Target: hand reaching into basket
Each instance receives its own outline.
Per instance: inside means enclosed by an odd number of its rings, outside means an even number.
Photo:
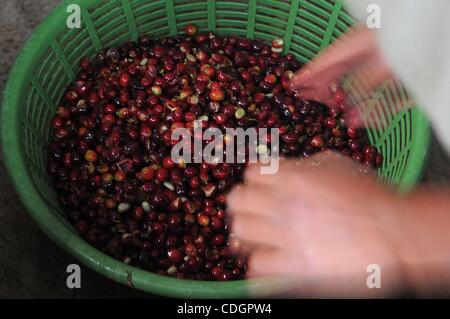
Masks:
[[[438,193],[423,189],[405,197],[400,196],[378,183],[374,176],[357,173],[360,167],[348,158],[325,151],[307,159],[281,161],[279,172],[274,175],[261,175],[257,166],[246,169],[246,184],[237,188],[229,195],[228,203],[233,220],[232,231],[250,254],[249,277],[273,275],[285,278],[289,284],[282,288],[298,296],[388,296],[406,287],[417,293],[428,293],[430,289],[450,283],[450,255],[447,248],[450,242],[449,190]],[[381,289],[369,289],[367,282],[372,265],[380,266]]]
[[[392,211],[395,207],[395,201],[383,188],[379,187],[373,176],[362,174],[353,175],[349,172],[358,172],[358,168],[351,159],[329,152],[323,152],[309,159],[281,161],[279,173],[272,175],[260,175],[258,167],[249,168],[246,172],[247,183],[229,194],[229,205],[233,218],[232,232],[246,245],[250,245],[249,276],[278,275],[293,277],[289,280],[297,293],[308,295],[342,295],[341,289],[350,295],[369,295],[381,291],[367,289],[366,282],[368,265],[378,263],[384,271],[383,292],[388,291],[399,282],[401,264],[394,246],[390,243],[392,229],[382,226],[386,224],[394,227]]]
[[[320,102],[331,107],[339,106],[339,104],[345,103],[343,94],[340,90],[336,90],[338,81],[345,75],[351,72],[364,70],[365,73],[371,75],[366,78],[365,86],[368,91],[372,90],[384,81],[392,77],[392,74],[389,67],[385,62],[382,54],[377,44],[376,37],[373,31],[361,26],[357,26],[352,29],[328,48],[311,62],[297,72],[295,76],[291,81],[291,89],[297,92],[301,98]],[[359,112],[352,112],[347,109],[348,119],[355,126],[362,126],[363,123],[360,118]]]
[[[260,175],[257,167],[247,169],[247,184],[233,190],[227,202],[234,217],[232,228],[237,237],[250,253],[249,276],[275,275],[288,278],[286,289],[290,288],[293,294],[307,296],[366,296],[387,295],[406,287],[410,292],[428,295],[443,287],[450,286],[450,214],[450,188],[435,189],[419,187],[407,195],[400,195],[378,185],[375,178],[367,177],[362,180],[351,173],[356,169],[346,158],[329,159],[324,153],[299,161],[284,161],[277,175]],[[370,94],[379,84],[393,77],[391,71],[384,59],[387,55],[391,64],[432,119],[443,141],[449,148],[448,135],[448,86],[444,84],[448,77],[448,45],[441,45],[440,40],[448,38],[448,21],[440,18],[450,5],[445,1],[416,1],[413,6],[406,1],[383,1],[384,17],[391,27],[379,43],[384,47],[382,54],[374,32],[361,26],[353,28],[309,64],[300,70],[292,80],[291,87],[301,99],[316,100],[333,108],[345,103],[342,91],[336,90],[338,81],[347,73],[362,72],[371,76],[365,77],[365,88]],[[381,267],[381,289],[371,289],[367,286],[368,266],[376,264]],[[362,126],[363,122],[358,112],[352,112],[348,119],[353,125]],[[439,48],[438,52],[429,49]]]

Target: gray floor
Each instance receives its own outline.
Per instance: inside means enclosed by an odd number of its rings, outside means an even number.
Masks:
[[[28,216],[13,190],[1,161],[2,157],[0,152],[0,297],[15,298],[19,297],[30,298],[39,298],[58,297],[62,298],[79,297],[102,297],[106,298],[149,297],[147,295],[117,284],[100,276],[86,268],[82,266],[82,288],[73,290],[66,289],[66,266],[75,261],[58,248],[44,235]],[[0,91],[2,91],[11,65],[21,45],[37,24],[59,1],[55,0],[2,0],[0,7]],[[450,160],[437,142],[433,140],[430,159],[424,177],[424,182],[429,183],[437,187],[450,182]]]
[[[18,199],[10,183],[2,163],[0,165],[0,298],[83,298],[111,298],[150,297],[148,295],[113,282],[82,266],[82,288],[71,290],[66,287],[66,267],[75,261],[46,237],[28,216],[23,206]],[[42,18],[60,1],[56,0],[1,0],[0,9],[0,92],[2,91],[11,65],[22,44]],[[0,162],[3,160],[0,153]]]

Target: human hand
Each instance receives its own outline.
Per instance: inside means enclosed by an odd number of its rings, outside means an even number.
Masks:
[[[402,283],[401,264],[395,241],[399,228],[395,216],[397,201],[395,197],[377,182],[373,176],[359,173],[356,165],[351,159],[329,152],[323,152],[308,159],[281,161],[278,173],[273,175],[261,175],[258,166],[249,167],[246,172],[246,184],[234,189],[228,197],[228,205],[233,218],[232,231],[244,246],[250,246],[249,277],[272,275],[288,276],[294,293],[298,295],[339,296],[371,296],[390,293]],[[372,264],[380,265],[383,276],[382,289],[368,289],[366,282],[368,276],[367,267]]]
[[[365,88],[370,91],[387,79],[391,78],[392,74],[388,66],[384,60],[382,53],[378,47],[374,31],[362,26],[356,26],[335,42],[321,54],[307,65],[298,71],[291,81],[290,88],[297,92],[299,98],[320,102],[333,108],[335,107],[347,109],[346,111],[348,119],[354,126],[362,126],[363,122],[360,118],[359,112],[351,112],[352,108],[348,106],[344,93],[339,89],[337,84],[344,75],[350,72],[355,72],[364,71],[365,77]]]

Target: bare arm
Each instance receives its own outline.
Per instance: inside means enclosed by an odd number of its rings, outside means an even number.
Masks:
[[[317,155],[309,159],[283,162],[277,175],[260,175],[259,170],[250,168],[247,172],[247,184],[232,192],[229,198],[230,209],[234,217],[233,230],[244,243],[252,247],[249,270],[250,276],[276,275],[289,277],[291,286],[286,288],[294,291],[296,295],[341,296],[388,296],[406,288],[422,294],[432,291],[440,285],[450,284],[450,190],[434,193],[425,189],[403,196],[385,188],[372,177],[354,176],[355,165],[350,159],[328,153]],[[366,286],[367,266],[373,264],[381,265],[382,289],[370,289]]]
[[[432,293],[434,289],[450,286],[450,188],[445,188],[439,191],[432,190],[422,187],[409,194],[404,198],[400,199],[396,216],[398,226],[401,231],[395,234],[395,242],[401,258],[409,287],[418,293],[424,295]]]

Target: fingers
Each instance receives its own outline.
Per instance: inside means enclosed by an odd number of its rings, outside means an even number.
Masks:
[[[326,50],[307,65],[297,72],[291,82],[290,89],[298,92],[299,96],[307,100],[317,101],[330,106],[333,105],[332,93],[329,86],[333,83],[338,81],[347,73],[363,67],[371,72],[364,78],[370,87],[373,88],[388,78],[391,74],[377,46],[377,42],[373,31],[361,26],[356,26],[349,32],[336,41]]]
[[[308,65],[297,71],[294,77],[292,78],[290,83],[292,88],[294,89],[302,87],[306,89],[311,87],[312,82],[311,79],[312,75],[313,77],[312,71],[309,66],[310,65]]]
[[[339,40],[302,69],[298,71],[291,81],[291,88],[299,90],[308,88],[323,89],[329,89],[329,85],[334,82],[335,82],[350,70],[361,63],[362,55],[361,49],[356,46],[360,41],[358,37],[353,37]]]
[[[365,122],[363,116],[357,107],[351,107],[347,109],[345,113],[344,118],[344,119],[346,126],[354,128],[358,128],[365,127]]]
[[[296,97],[304,100],[316,102],[326,105],[330,106],[335,104],[334,101],[332,92],[329,90],[327,82],[323,81],[324,82],[313,87],[304,87],[294,83],[293,85],[291,82],[291,89],[296,93]]]
[[[253,215],[240,214],[233,217],[232,228],[233,233],[239,240],[252,245],[257,245],[273,247],[282,247],[286,239],[285,230],[278,223],[270,222],[268,219]]]
[[[332,104],[333,100],[332,93],[329,88],[329,83],[335,79],[327,74],[325,76],[321,73],[315,73],[310,76],[305,76],[302,74],[311,74],[312,71],[306,67],[307,69],[299,71],[297,74],[291,81],[290,85],[290,89],[295,92],[297,97],[305,100],[318,102],[323,104],[328,105]]]
[[[267,186],[274,186],[276,185],[290,176],[289,172],[288,172],[287,168],[292,168],[297,160],[291,160],[281,159],[279,163],[278,171],[273,174],[261,174],[261,164],[255,164],[251,165],[246,169],[245,174],[245,179],[248,184],[259,184]]]
[[[287,258],[283,251],[278,249],[261,248],[254,251],[251,255],[248,264],[248,269],[247,276],[250,277],[266,276],[271,275],[285,275],[290,272],[289,269]]]
[[[344,119],[345,123],[347,127],[365,127],[377,129],[381,129],[388,125],[387,118],[384,116],[382,111],[385,107],[381,103],[379,99],[371,98],[367,98],[367,99],[356,102],[351,107],[346,113]],[[394,107],[391,107],[391,109],[396,110],[406,110],[412,107],[412,103],[400,104],[402,102],[398,101]],[[369,96],[373,96],[372,92]]]
[[[247,256],[251,255],[252,252],[258,248],[258,245],[253,244],[244,242],[233,233],[230,233],[229,240],[229,246],[232,253],[236,255],[242,255]]]
[[[227,197],[227,202],[229,210],[233,214],[252,214],[270,216],[275,209],[275,202],[274,195],[270,188],[262,185],[253,185],[251,186],[242,186],[238,189],[234,189]]]
[[[330,151],[323,151],[309,158],[297,159],[283,159],[279,161],[279,170],[274,174],[269,175],[265,174],[261,174],[260,166],[259,164],[255,164],[248,167],[245,173],[245,178],[247,186],[254,185],[259,185],[275,189],[279,188],[283,189],[284,193],[288,193],[292,191],[292,187],[295,186],[299,187],[310,176],[323,175],[324,173],[323,169],[329,167],[338,167],[348,169],[349,166],[353,164],[351,159],[336,152]],[[269,193],[270,197],[271,197],[278,192],[270,190],[265,191]]]

